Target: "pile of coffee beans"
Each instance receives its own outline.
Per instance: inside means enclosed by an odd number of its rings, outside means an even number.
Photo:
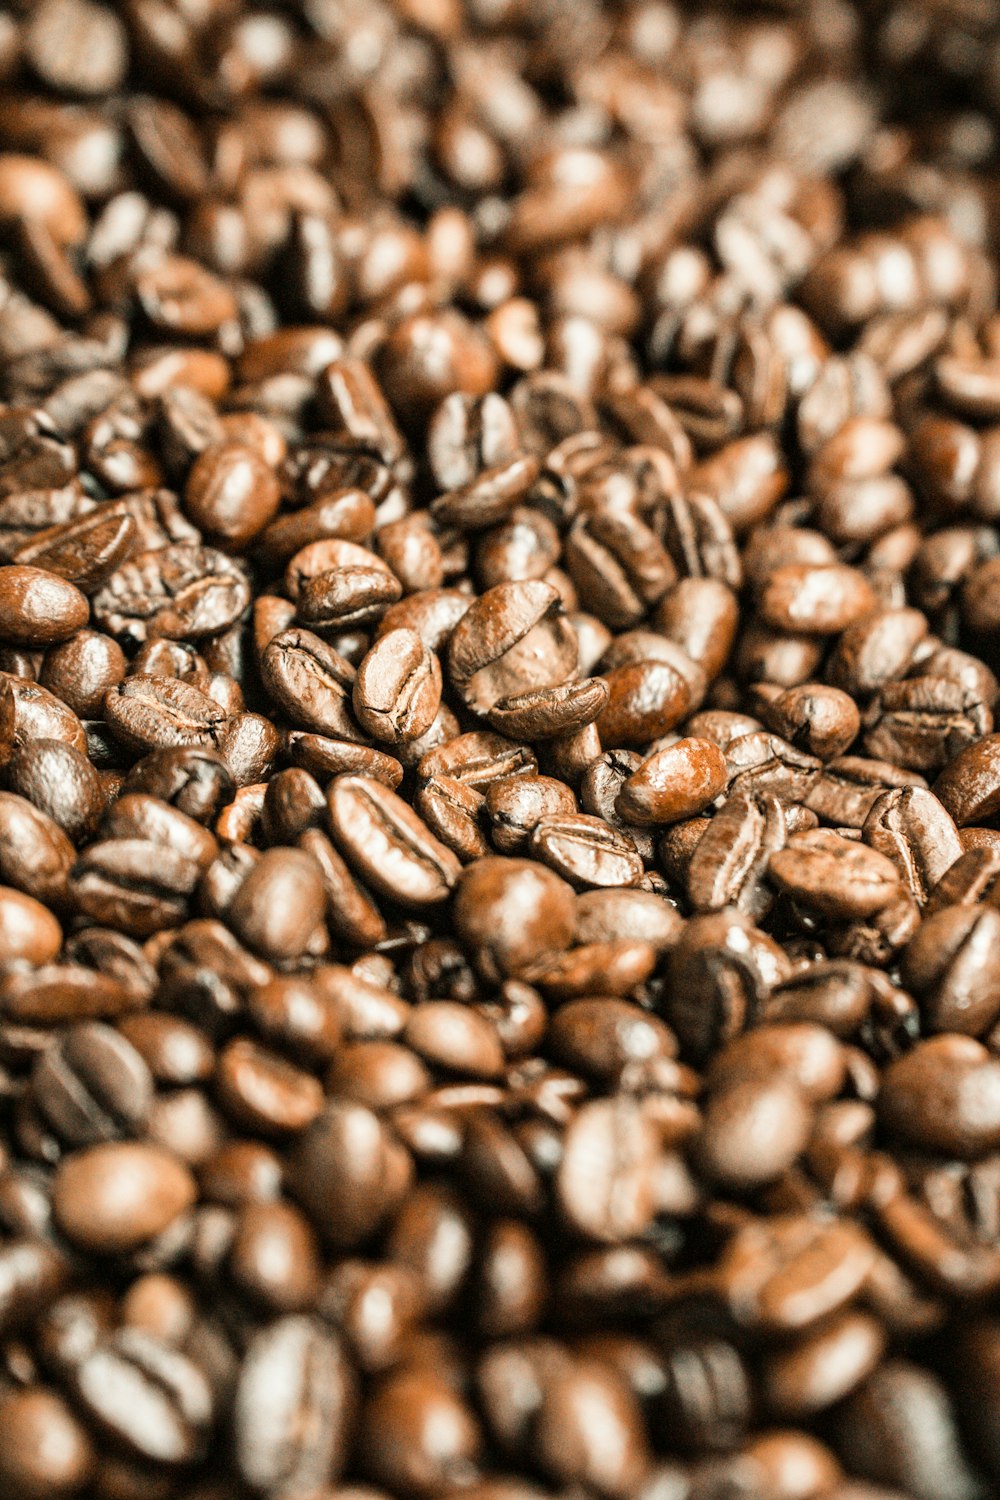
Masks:
[[[1000,20],[993,0],[60,0],[13,0],[0,11],[0,1500],[988,1500],[1000,1492],[1000,558]]]

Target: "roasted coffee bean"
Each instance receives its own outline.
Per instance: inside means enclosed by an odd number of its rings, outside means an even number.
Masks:
[[[441,670],[437,657],[425,647],[414,631],[393,630],[380,637],[360,663],[352,688],[354,710],[360,724],[375,739],[393,744],[401,740],[416,740],[430,727],[439,708],[441,696]]]
[[[989,818],[1000,806],[1000,735],[987,735],[980,740],[967,746],[944,768],[934,785],[935,794],[960,828]]]
[[[234,1400],[234,1455],[240,1479],[258,1494],[302,1493],[335,1480],[343,1466],[356,1396],[354,1376],[340,1341],[311,1318],[288,1316],[255,1333],[241,1369]]]
[[[634,886],[643,875],[643,860],[628,834],[613,827],[601,818],[583,814],[571,814],[564,816],[545,815],[536,824],[529,843],[529,851],[572,884],[584,888],[592,886]]]
[[[73,584],[58,578],[44,568],[12,565],[0,569],[0,636],[10,642],[44,648],[65,640],[88,622],[89,614],[86,599]]]
[[[48,588],[59,590],[52,598],[73,599],[71,587],[89,596],[124,562],[136,545],[138,525],[123,502],[113,502],[91,513],[39,530],[14,553],[15,561],[22,566],[20,571],[33,568],[62,580],[61,588],[52,578]],[[39,635],[46,631],[42,626]]]
[[[486,792],[484,807],[490,822],[490,839],[500,854],[514,854],[524,849],[533,830],[542,817],[576,812],[576,800],[571,791],[563,782],[544,776],[502,778],[490,784]]]
[[[923,921],[903,951],[904,982],[919,997],[928,1030],[983,1036],[1000,1013],[997,988],[1000,959],[1000,913],[990,906],[944,906]]]
[[[280,489],[276,477],[263,458],[251,448],[234,442],[220,442],[208,445],[199,456],[188,475],[185,487],[185,509],[192,521],[209,536],[231,545],[245,544],[261,532],[274,517],[280,502]]]
[[[695,910],[718,910],[731,905],[755,919],[763,917],[769,911],[773,898],[765,880],[771,856],[786,844],[786,816],[781,802],[770,794],[735,793],[728,798],[709,823],[696,844],[687,869],[687,891]]]
[[[919,788],[907,788],[885,792],[873,805],[862,828],[862,837],[867,844],[892,860],[915,900],[922,906],[963,851],[956,827],[934,794]]]
[[[249,582],[240,564],[211,548],[177,544],[141,554],[113,573],[93,597],[92,605],[96,621],[111,634],[128,644],[139,645],[157,636],[180,640],[193,640],[225,630],[237,620],[250,601]]]
[[[895,864],[875,849],[844,837],[831,830],[818,830],[792,835],[784,848],[772,854],[768,864],[768,875],[776,885],[795,900],[835,918],[846,919],[869,916],[885,908],[894,900],[898,892],[899,878]]]
[[[294,725],[337,738],[359,740],[362,734],[350,711],[350,694],[356,675],[353,667],[330,646],[310,631],[294,628],[279,633],[269,642],[262,655],[260,667],[262,681],[271,699],[289,718]]]
[[[736,1078],[713,1090],[705,1108],[702,1129],[697,1142],[698,1160],[710,1177],[730,1189],[748,1190],[775,1180],[787,1172],[807,1143],[812,1123],[811,1112],[802,1091],[784,1077]]]
[[[669,747],[654,754],[628,778],[618,795],[615,808],[626,821],[642,824],[661,824],[681,821],[702,811],[724,790],[729,775],[725,756],[711,741],[682,737]]]
[[[291,1188],[326,1238],[333,1245],[348,1248],[360,1246],[404,1199],[413,1173],[409,1155],[372,1111],[356,1103],[333,1101],[311,1125],[295,1148],[289,1167]]]
[[[187,905],[201,873],[198,863],[187,855],[149,839],[125,837],[90,844],[79,857],[70,874],[69,887],[75,902],[83,913],[96,923],[147,937],[162,928],[180,925],[187,912]]]
[[[604,747],[642,746],[673,729],[694,706],[694,696],[689,678],[673,664],[665,661],[644,660],[610,670],[605,677],[609,692],[608,702],[596,721]]]
[[[132,751],[141,755],[154,750],[187,747],[213,748],[220,736],[229,715],[207,693],[187,683],[174,679],[140,674],[128,678],[106,695],[104,708],[106,719],[114,734]]]
[[[96,1425],[136,1460],[178,1466],[196,1461],[204,1455],[214,1412],[213,1394],[205,1373],[195,1361],[160,1340],[137,1329],[124,1328],[99,1341],[73,1368],[69,1382],[79,1405]],[[128,1391],[128,1399],[123,1403],[114,1399],[114,1392]]]
[[[105,1025],[90,1023],[76,1027],[50,1046],[40,1057],[32,1075],[32,1098],[60,1137],[74,1147],[92,1144],[142,1132],[152,1103],[153,1081],[145,1062],[132,1045],[116,1031]]]
[[[53,1187],[53,1207],[56,1219],[69,1240],[81,1248],[109,1255],[137,1247],[166,1230],[195,1201],[197,1188],[189,1172],[176,1158],[154,1145],[139,1143],[98,1144],[68,1156],[60,1165]]]
[[[0,1482],[10,1492],[35,1500],[51,1495],[63,1497],[78,1492],[86,1483],[95,1465],[95,1453],[87,1434],[70,1409],[56,1392],[39,1385],[6,1392],[0,1406],[4,1437],[0,1446]]]
[[[265,852],[240,884],[227,913],[237,935],[248,946],[267,958],[276,959],[297,957],[304,953],[315,929],[322,920],[325,909],[325,895],[319,866],[304,852],[286,849],[272,849]]]
[[[228,1115],[242,1128],[268,1136],[281,1137],[301,1132],[315,1120],[322,1107],[322,1092],[315,1079],[269,1050],[247,1039],[236,1039],[228,1044],[217,1059],[216,1080],[220,1104]]]
[[[346,859],[370,886],[405,906],[433,905],[446,899],[458,876],[459,864],[454,854],[434,837],[420,819],[392,790],[365,776],[338,776],[331,783],[327,793],[330,827],[333,838]]]
[[[61,828],[75,844],[94,835],[105,806],[105,796],[99,775],[86,757],[73,747],[58,740],[40,739],[16,748],[7,763],[6,778],[9,789],[31,803]]]
[[[946,1034],[924,1041],[889,1066],[879,1097],[879,1113],[886,1129],[905,1141],[952,1156],[973,1158],[995,1147],[1000,1131],[1000,1068],[981,1044],[967,1036]]]
[[[655,1130],[636,1102],[626,1098],[591,1101],[576,1113],[567,1133],[556,1182],[562,1214],[573,1229],[595,1241],[613,1243],[635,1239],[648,1227],[656,1211],[656,1178],[657,1144]]]
[[[448,669],[451,680],[468,707],[479,714],[486,714],[503,697],[530,689],[558,685],[574,671],[577,659],[576,636],[563,611],[558,592],[548,584],[534,580],[502,585],[488,592],[467,610],[452,631],[448,648]]]
[[[575,920],[575,904],[572,888],[550,870],[532,860],[489,858],[474,862],[458,882],[454,911],[458,935],[477,948],[477,962],[490,977],[524,974],[553,954],[568,948],[572,940]]]

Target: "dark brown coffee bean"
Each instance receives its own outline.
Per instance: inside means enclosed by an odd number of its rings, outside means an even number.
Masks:
[[[86,1483],[94,1468],[95,1455],[87,1434],[60,1396],[42,1385],[7,1392],[0,1403],[0,1415],[4,1436],[0,1445],[0,1481],[10,1492],[24,1495],[27,1500],[40,1500],[49,1495],[61,1497],[78,1492]]]
[[[4,673],[0,678],[0,757],[10,756],[11,751],[41,739],[58,740],[81,754],[86,754],[88,746],[86,731],[77,716],[60,700],[38,685]]]
[[[414,799],[414,806],[433,834],[464,862],[483,857],[489,852],[489,847],[480,824],[483,811],[483,797],[466,783],[439,775],[422,784]]]
[[[287,1136],[303,1131],[316,1119],[322,1108],[323,1097],[321,1088],[314,1078],[269,1050],[247,1039],[238,1039],[229,1043],[219,1056],[216,1069],[216,1082],[220,1103],[227,1114],[241,1127],[252,1132],[277,1137]]]
[[[38,900],[9,887],[0,887],[0,962],[6,965],[22,960],[33,967],[40,967],[54,960],[62,947],[62,930],[58,921]]]
[[[536,824],[529,843],[529,851],[576,887],[635,885],[643,875],[643,862],[632,839],[600,818],[582,814],[564,816],[544,816]]]
[[[106,719],[113,732],[127,747],[140,754],[155,750],[188,747],[213,748],[219,739],[229,716],[207,693],[180,680],[139,674],[128,678],[107,694],[104,707]]]
[[[406,1152],[372,1111],[349,1101],[332,1101],[308,1129],[293,1153],[289,1169],[292,1192],[311,1216],[321,1236],[335,1246],[350,1248],[361,1245],[402,1201],[410,1184],[412,1165]]]
[[[141,1461],[178,1466],[198,1461],[205,1453],[214,1414],[213,1394],[206,1375],[192,1359],[155,1337],[136,1329],[124,1328],[99,1340],[73,1368],[70,1383],[77,1401],[91,1420],[128,1454]],[[115,1401],[113,1392],[128,1391],[126,1402]]]
[[[779,1178],[791,1167],[808,1140],[813,1118],[806,1099],[794,1083],[779,1076],[755,1078],[734,1078],[726,1086],[714,1089],[705,1109],[703,1125],[697,1144],[700,1164],[713,1179],[734,1190],[748,1190]]]
[[[380,637],[360,663],[353,685],[353,704],[359,723],[374,739],[391,743],[419,738],[429,728],[440,705],[441,691],[441,669],[436,655],[427,649],[415,632],[403,629],[390,631]]]
[[[88,622],[89,612],[85,598],[74,585],[40,568],[19,565],[0,568],[0,634],[7,640],[36,647],[52,645],[66,639]]]
[[[32,804],[59,826],[75,844],[94,834],[105,807],[105,797],[99,776],[90,762],[78,750],[57,740],[40,739],[16,748],[7,763],[6,773],[8,789]]]
[[[687,869],[687,891],[695,910],[718,910],[731,905],[757,921],[767,914],[773,901],[765,879],[770,859],[786,843],[786,820],[782,805],[773,795],[750,793],[735,793],[727,799],[698,840]]]
[[[431,905],[446,899],[458,876],[459,864],[453,853],[442,845],[398,796],[380,783],[363,776],[339,776],[332,781],[327,794],[331,832],[344,857],[374,889],[407,906]]]
[[[968,746],[947,765],[934,784],[934,792],[960,828],[990,817],[1000,806],[1000,735],[986,735],[980,740]]]
[[[468,707],[479,714],[486,714],[499,699],[528,689],[559,685],[574,671],[577,657],[576,637],[563,612],[559,596],[551,586],[540,581],[505,584],[489,591],[463,615],[452,632],[448,649],[448,670],[450,679]]]
[[[19,795],[0,791],[0,874],[5,882],[46,904],[62,905],[66,897],[68,875],[75,859],[73,846],[63,831],[50,816]]]
[[[557,1180],[560,1207],[568,1223],[575,1231],[597,1241],[612,1243],[634,1239],[648,1227],[656,1210],[655,1166],[658,1149],[654,1130],[637,1103],[626,1099],[596,1100],[583,1106],[574,1116],[567,1134]]]
[[[616,668],[605,675],[610,698],[596,721],[602,744],[608,748],[619,746],[643,746],[659,736],[667,733],[683,720],[692,707],[693,695],[688,678],[673,665],[663,661],[644,660]]]
[[[80,630],[66,642],[47,651],[39,677],[40,684],[62,701],[82,719],[98,718],[101,714],[106,693],[124,678],[126,670],[126,660],[117,642],[98,632]]]
[[[820,634],[838,633],[875,608],[875,596],[861,572],[837,564],[821,567],[793,564],[777,567],[768,577],[761,593],[760,607],[764,620],[776,629]]]
[[[543,816],[576,812],[576,799],[565,784],[549,776],[505,777],[490,784],[485,794],[485,810],[490,822],[490,839],[500,854],[514,854],[524,849],[534,828]]]
[[[418,776],[424,779],[443,774],[462,782],[485,794],[491,785],[506,778],[534,776],[537,772],[537,761],[530,747],[519,745],[497,734],[485,732],[471,732],[457,737],[427,753],[417,765]]]
[[[973,1158],[993,1148],[999,1127],[997,1110],[1000,1097],[1000,1070],[985,1048],[970,1037],[948,1034],[926,1040],[888,1067],[879,1099],[880,1116],[886,1129],[894,1135],[925,1148],[964,1158]]]
[[[895,865],[876,850],[827,830],[819,830],[792,835],[784,848],[771,855],[768,867],[769,877],[792,898],[835,918],[870,916],[886,907],[898,894],[899,877]]]
[[[92,594],[123,562],[136,545],[138,526],[123,502],[113,502],[91,513],[36,532],[33,538],[17,549],[14,560],[22,566],[42,569],[64,581],[63,590],[73,586],[86,595]]]
[[[241,883],[228,909],[227,916],[236,934],[246,945],[266,958],[278,959],[299,957],[304,953],[317,926],[322,922],[325,911],[325,894],[320,869],[305,852],[278,848],[266,851]]]
[[[776,943],[737,910],[725,909],[720,912],[695,917],[687,923],[670,955],[671,997],[665,1013],[683,1045],[700,1060],[753,1023],[772,987],[790,976],[790,961]]]
[[[234,442],[221,442],[208,446],[198,457],[187,478],[185,489],[185,508],[192,521],[208,535],[228,544],[244,544],[252,539],[267,526],[278,510],[280,495],[278,481],[264,459],[250,448]]]
[[[70,874],[70,889],[77,906],[94,922],[147,937],[161,928],[179,925],[187,914],[187,904],[201,873],[197,862],[186,855],[149,839],[125,837],[91,844],[82,852]]]
[[[46,1050],[39,1059],[32,1076],[32,1098],[61,1138],[72,1146],[90,1145],[132,1134],[140,1134],[152,1104],[153,1083],[148,1068],[134,1047],[118,1032],[104,1025],[93,1023],[79,1025]]]
[[[237,620],[249,602],[251,591],[242,565],[210,548],[178,544],[144,553],[117,569],[95,594],[93,601],[94,618],[112,635],[131,644],[141,644],[154,636],[193,640],[225,630]]]
[[[942,805],[933,794],[920,788],[907,788],[885,792],[873,805],[862,828],[862,837],[867,844],[892,860],[915,900],[922,906],[962,852],[958,832]]]

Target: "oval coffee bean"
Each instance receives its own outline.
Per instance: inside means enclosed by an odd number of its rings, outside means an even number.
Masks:
[[[651,756],[627,779],[618,795],[615,808],[626,822],[645,824],[674,823],[695,815],[711,804],[725,788],[729,775],[726,759],[721,750],[710,741],[682,737],[672,745]]]
[[[60,1227],[74,1245],[94,1252],[115,1254],[136,1248],[163,1232],[196,1200],[196,1184],[187,1169],[172,1155],[152,1144],[115,1143],[96,1145],[67,1157],[58,1169],[53,1187],[53,1208]]]
[[[379,782],[363,776],[338,776],[331,782],[327,795],[331,833],[341,852],[362,878],[376,890],[406,906],[419,907],[445,901],[458,876],[460,866],[456,856],[430,833],[426,826],[397,795]]]

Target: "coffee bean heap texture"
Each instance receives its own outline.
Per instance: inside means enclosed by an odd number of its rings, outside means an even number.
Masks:
[[[995,1500],[1000,1494],[1000,298],[1000,7],[989,0],[13,0],[0,7],[0,1500]]]

